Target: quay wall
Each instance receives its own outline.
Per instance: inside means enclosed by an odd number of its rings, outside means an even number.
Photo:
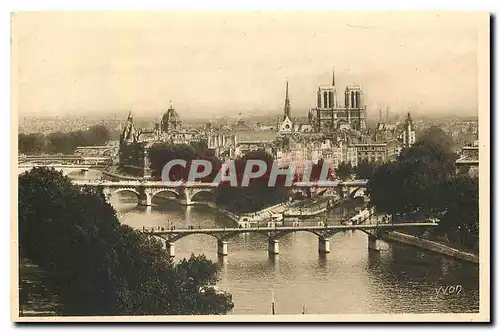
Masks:
[[[383,240],[387,240],[401,243],[428,250],[434,252],[451,257],[457,259],[467,261],[475,264],[479,264],[479,256],[453,248],[447,246],[443,244],[428,240],[420,238],[410,235],[399,232],[394,231],[387,233],[383,236]]]

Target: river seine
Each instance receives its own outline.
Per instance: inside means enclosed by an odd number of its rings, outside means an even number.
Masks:
[[[208,235],[191,235],[176,241],[176,260],[189,257],[193,253],[197,255],[202,254],[220,265],[220,279],[217,286],[233,294],[234,308],[229,314],[271,314],[272,292],[275,302],[276,314],[300,314],[304,311],[308,314],[360,314],[383,313],[458,313],[479,311],[479,269],[477,265],[448,258],[438,254],[395,243],[384,243],[380,252],[369,252],[365,233],[356,230],[334,235],[331,239],[331,253],[319,256],[317,237],[311,233],[301,232],[290,234],[280,239],[280,254],[271,258],[267,251],[267,240],[260,234],[243,234],[229,240],[227,257],[219,259],[216,253],[216,239]],[[164,227],[186,228],[190,226],[217,227],[235,225],[231,220],[207,207],[195,206],[185,207],[174,202],[155,198],[153,207],[140,207],[134,194],[122,193],[111,200],[121,222],[137,229]],[[328,211],[330,220],[338,218],[353,206]]]

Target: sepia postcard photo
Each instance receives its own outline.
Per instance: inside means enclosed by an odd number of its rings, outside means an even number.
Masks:
[[[490,14],[475,12],[363,12],[324,12],[15,12],[11,14],[12,200],[11,233],[11,320],[18,322],[194,322],[293,322],[490,322]]]

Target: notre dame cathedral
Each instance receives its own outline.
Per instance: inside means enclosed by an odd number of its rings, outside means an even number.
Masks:
[[[344,107],[340,106],[337,94],[337,88],[335,84],[335,75],[333,72],[332,79],[332,84],[319,86],[317,94],[317,107],[310,110],[309,115],[309,123],[313,125],[316,131],[323,132],[329,132],[343,128],[347,128],[357,130],[362,130],[366,129],[365,115],[366,111],[366,107],[363,103],[363,91],[359,85],[353,85],[345,87],[344,100]]]

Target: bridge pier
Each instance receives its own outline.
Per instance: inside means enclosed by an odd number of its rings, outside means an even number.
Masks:
[[[143,188],[139,190],[139,205],[147,206],[151,206],[152,204],[152,194]]]
[[[371,250],[376,251],[380,251],[381,243],[381,242],[377,237],[373,236],[369,236],[368,239],[368,249]]]
[[[321,237],[319,237],[318,240],[318,249],[319,253],[329,253],[330,251],[330,239]]]
[[[219,256],[227,256],[228,254],[228,242],[223,240],[218,240],[217,245],[217,252]]]
[[[169,256],[170,257],[175,257],[175,243],[173,242],[168,242],[167,240],[166,245],[166,249]]]
[[[194,205],[192,201],[191,200],[179,199],[179,204],[185,206],[189,206]]]
[[[183,191],[180,195],[179,202],[181,205],[188,206],[193,205],[191,199],[191,194],[190,189],[186,188],[185,187]]]
[[[279,240],[275,239],[269,239],[268,242],[268,250],[269,254],[275,255],[279,254]]]

